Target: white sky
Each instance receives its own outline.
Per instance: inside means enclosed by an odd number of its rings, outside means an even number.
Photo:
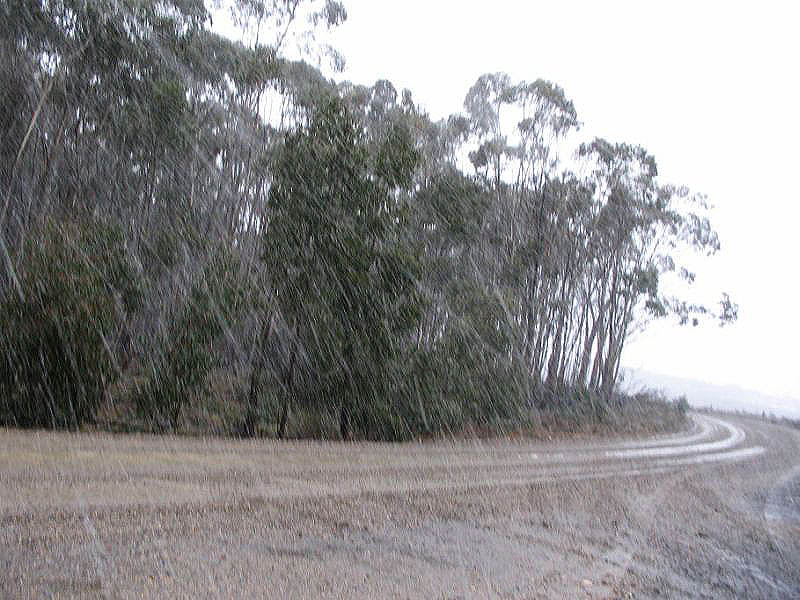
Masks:
[[[800,196],[795,182],[800,138],[800,101],[798,16],[793,2],[644,2],[468,0],[344,0],[350,17],[330,40],[349,62],[341,78],[371,85],[377,79],[390,79],[398,90],[407,87],[435,120],[462,109],[464,96],[477,77],[486,72],[505,71],[515,80],[546,78],[562,86],[576,105],[586,140],[598,136],[642,145],[657,157],[662,181],[683,184],[707,195],[716,208],[711,216],[723,246],[721,254],[698,265],[698,283],[708,284],[712,301],[726,290],[740,306],[738,324],[722,329],[712,324],[689,330],[665,322],[656,324],[630,344],[624,356],[624,365],[800,398],[798,290],[798,252],[795,234]]]

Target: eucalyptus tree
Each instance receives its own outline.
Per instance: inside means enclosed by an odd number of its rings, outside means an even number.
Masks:
[[[87,220],[117,223],[125,234],[124,246],[144,279],[142,308],[118,324],[126,335],[106,335],[121,342],[108,348],[122,366],[135,365],[130,352],[139,354],[144,372],[161,369],[150,379],[159,379],[170,363],[173,320],[190,313],[200,297],[220,297],[194,291],[202,289],[220,251],[230,249],[247,263],[255,256],[255,245],[247,242],[263,225],[263,209],[270,179],[266,166],[281,135],[262,113],[264,95],[273,90],[304,110],[317,89],[329,86],[314,68],[281,58],[279,43],[245,45],[212,33],[211,18],[203,0],[178,0],[159,3],[61,0],[54,2],[11,3],[0,8],[0,41],[5,59],[0,67],[0,88],[4,103],[0,141],[0,239],[3,261],[0,293],[5,301],[14,292],[21,302],[30,294],[33,234],[48,230],[44,225],[54,218],[83,228]],[[295,23],[285,18],[288,9],[304,11],[307,32],[317,26],[337,26],[347,15],[338,1],[262,2],[261,22],[278,21],[287,34]],[[224,328],[226,338],[248,335],[239,316]],[[188,336],[208,353],[213,346],[201,336]],[[230,316],[226,306],[213,305],[209,309]],[[188,326],[203,327],[201,319],[188,319]],[[73,236],[74,243],[85,243],[83,236]]]
[[[516,95],[522,114],[518,126],[520,141],[514,152],[518,160],[515,189],[517,200],[511,221],[518,227],[520,241],[515,246],[522,249],[523,255],[531,257],[524,275],[525,302],[527,309],[521,316],[524,329],[524,354],[532,372],[542,376],[546,347],[551,337],[552,324],[564,319],[551,313],[558,308],[549,299],[557,298],[560,285],[562,297],[567,284],[566,278],[559,283],[560,263],[570,263],[571,257],[557,255],[562,246],[558,240],[568,231],[566,222],[561,219],[569,189],[559,184],[559,146],[566,135],[579,126],[574,105],[568,100],[560,87],[544,80],[518,84]]]
[[[516,95],[516,88],[512,83],[509,76],[503,72],[481,75],[469,90],[464,101],[464,106],[470,119],[471,128],[478,147],[468,155],[477,172],[481,172],[488,180],[493,181],[499,198],[504,155],[508,149],[507,138],[503,131],[503,109],[514,102]]]
[[[589,307],[590,318],[586,325],[581,358],[575,377],[576,382],[608,393],[616,381],[623,347],[637,319],[644,315],[663,317],[671,313],[678,314],[682,323],[688,322],[691,315],[710,314],[709,308],[666,296],[660,286],[660,276],[675,270],[676,250],[682,242],[694,250],[711,254],[719,250],[719,241],[707,218],[691,210],[701,199],[691,197],[686,189],[659,184],[655,159],[643,148],[626,144],[613,144],[601,139],[580,146],[579,155],[591,165],[590,177],[594,192],[592,237],[589,241],[591,262],[586,282],[585,297]],[[735,311],[731,303],[726,317],[725,304],[720,317],[724,324]],[[683,278],[692,281],[693,275],[682,268]]]
[[[574,106],[560,87],[548,81],[515,82],[503,72],[482,75],[465,96],[464,113],[433,123],[407,90],[399,91],[386,79],[369,86],[333,82],[308,63],[328,58],[337,69],[343,60],[318,34],[343,22],[348,15],[338,0],[234,0],[220,5],[232,14],[240,35],[236,42],[214,32],[214,13],[202,1],[56,0],[0,6],[0,96],[0,316],[10,321],[47,313],[62,319],[36,339],[8,336],[5,354],[16,358],[0,371],[8,398],[35,397],[42,381],[55,381],[49,369],[24,369],[22,357],[38,353],[44,363],[75,358],[74,337],[83,332],[98,373],[65,384],[66,396],[88,408],[72,412],[71,423],[91,417],[85,389],[104,394],[120,374],[139,384],[138,405],[158,426],[177,428],[192,399],[204,397],[211,372],[226,368],[246,398],[245,431],[255,433],[263,392],[276,389],[284,404],[278,431],[284,435],[292,401],[337,410],[344,438],[356,427],[365,435],[384,435],[387,427],[431,430],[494,411],[498,390],[520,406],[531,399],[530,386],[585,386],[608,394],[615,381],[624,344],[631,331],[649,319],[674,314],[685,324],[716,311],[664,293],[662,277],[669,270],[691,282],[693,273],[676,265],[675,245],[713,253],[719,244],[696,196],[659,182],[653,157],[639,147],[596,140],[582,146],[567,170],[560,159],[568,137],[580,126]],[[85,283],[100,333],[77,328],[87,312],[78,300]],[[55,292],[47,256],[64,258],[63,293]],[[143,300],[134,305],[119,300],[131,276]],[[736,317],[736,305],[725,296],[717,314],[723,322]],[[108,244],[114,267],[95,255],[97,238]],[[20,387],[19,374],[39,382]],[[51,422],[68,422],[65,411]]]
[[[53,324],[61,336],[54,339],[45,325],[28,342],[42,355],[57,356],[86,342],[99,339],[105,356],[98,357],[93,348],[80,365],[86,372],[76,380],[86,398],[79,403],[93,408],[128,359],[131,313],[121,320],[103,317],[114,313],[115,293],[126,270],[105,268],[106,256],[122,250],[127,261],[138,262],[129,254],[136,243],[130,237],[145,228],[152,211],[169,203],[185,183],[179,159],[185,157],[192,118],[185,99],[186,87],[175,57],[207,20],[203,3],[189,0],[171,5],[134,2],[67,1],[15,3],[0,10],[0,35],[12,68],[23,75],[14,79],[13,71],[2,69],[3,83],[10,83],[12,104],[3,107],[12,120],[2,143],[4,153],[14,157],[3,179],[0,237],[6,259],[0,298],[6,307],[13,306],[9,284],[15,284],[18,300],[30,310],[47,310],[61,322]],[[45,260],[36,259],[43,252],[58,252],[58,242],[68,245],[71,253],[61,266],[64,294],[43,293],[55,286]],[[76,392],[57,387],[47,369],[26,371],[29,381],[16,384],[63,394],[74,401]],[[82,295],[95,316],[98,338],[70,324],[86,318],[80,304],[72,301]],[[108,245],[94,244],[96,232],[119,228],[123,237],[101,238]],[[91,410],[73,410],[71,424],[93,417]],[[101,274],[109,293],[101,293],[88,274]],[[104,384],[100,393],[97,385],[79,382],[99,380]]]
[[[502,294],[518,330],[517,345],[512,353],[524,361],[533,377],[541,377],[550,343],[556,308],[552,301],[557,295],[559,270],[555,265],[563,258],[556,255],[559,244],[558,216],[563,210],[565,188],[560,185],[559,145],[568,133],[578,127],[577,112],[560,87],[543,80],[515,83],[505,74],[497,73],[481,76],[466,96],[465,104],[474,142],[478,147],[468,153],[477,175],[492,187],[495,198],[493,216],[487,223],[486,253],[492,257],[490,284],[505,290]],[[563,281],[561,296],[567,284]]]
[[[398,342],[411,332],[416,314],[415,268],[413,258],[404,246],[398,228],[404,222],[403,206],[396,201],[395,191],[408,187],[417,161],[415,150],[401,137],[387,136],[376,156],[370,153],[364,131],[341,101],[332,97],[314,116],[310,124],[287,136],[274,164],[274,180],[270,190],[268,222],[264,236],[264,255],[280,319],[288,324],[290,342],[285,345],[289,355],[283,362],[286,371],[281,374],[287,404],[301,397],[315,395],[310,389],[319,388],[331,395],[326,401],[338,403],[341,437],[350,437],[352,421],[386,392],[382,376],[397,350]],[[295,385],[304,370],[310,388],[298,391]]]
[[[487,260],[482,267],[485,285],[497,291],[517,329],[511,339],[510,355],[524,362],[531,377],[558,389],[570,383],[609,393],[616,379],[624,342],[638,322],[674,312],[685,322],[710,310],[663,294],[658,277],[675,266],[670,250],[682,242],[699,251],[715,251],[719,244],[707,219],[676,206],[689,198],[688,191],[659,183],[654,158],[640,147],[597,140],[581,146],[572,162],[579,172],[589,170],[588,178],[566,171],[559,160],[567,137],[580,127],[575,107],[559,86],[543,80],[515,83],[503,72],[481,76],[466,96],[465,105],[470,134],[460,152],[467,152],[478,179],[491,190],[492,208],[483,225],[479,243]],[[722,314],[735,315],[735,305],[722,303]]]

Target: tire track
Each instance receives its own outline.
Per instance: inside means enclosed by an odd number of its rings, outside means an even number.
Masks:
[[[102,448],[86,462],[87,448],[76,456],[56,447],[15,465],[10,474],[0,466],[0,516],[55,510],[102,509],[130,506],[191,505],[245,501],[373,494],[436,493],[504,487],[521,487],[542,483],[650,475],[716,463],[749,460],[765,452],[762,446],[745,446],[746,434],[741,428],[721,419],[693,413],[694,426],[689,433],[646,440],[627,440],[609,444],[558,446],[527,443],[474,444],[460,442],[414,445],[358,444],[293,444],[280,448],[282,460],[268,452],[276,447],[274,443],[265,444],[265,464],[261,465],[253,454],[258,447],[247,442],[235,443],[226,444],[227,452],[191,450],[168,453],[166,464],[142,465],[141,448],[131,455],[124,452],[125,438],[116,438],[119,447]],[[115,468],[102,468],[102,458]]]

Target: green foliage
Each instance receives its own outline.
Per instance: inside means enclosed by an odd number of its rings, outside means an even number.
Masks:
[[[4,333],[0,346],[0,421],[20,426],[75,427],[93,420],[95,411],[103,399],[105,391],[117,376],[116,361],[117,341],[124,325],[125,316],[137,307],[140,293],[137,273],[130,260],[120,231],[101,222],[88,220],[61,224],[49,221],[39,228],[21,266],[21,285],[24,299],[8,290],[0,305],[0,328]]]
[[[682,416],[685,416],[689,409],[689,403],[687,398],[685,395],[681,395],[681,396],[674,400],[674,404],[677,409]]]
[[[0,420],[23,425],[74,426],[92,420],[105,394],[155,428],[177,430],[204,413],[216,430],[233,431],[219,419],[242,419],[247,434],[268,426],[284,433],[290,407],[316,432],[328,431],[338,411],[342,431],[373,439],[401,439],[531,419],[532,407],[605,424],[617,410],[612,394],[625,339],[642,321],[671,314],[694,324],[711,309],[663,295],[661,275],[672,270],[690,284],[695,277],[668,254],[679,244],[711,254],[720,247],[701,198],[658,182],[655,159],[640,147],[597,139],[580,147],[576,174],[565,169],[557,158],[568,133],[580,127],[575,107],[560,87],[548,81],[515,82],[503,72],[481,76],[465,96],[464,113],[434,124],[406,91],[380,79],[372,87],[331,81],[308,62],[280,55],[295,42],[342,65],[334,49],[313,46],[314,29],[338,26],[348,15],[339,0],[235,0],[230,9],[243,34],[239,43],[214,33],[204,0],[53,0],[0,6],[0,164],[0,395]],[[724,295],[716,314],[724,324],[736,319],[737,305]]]
[[[394,354],[396,346],[414,323],[417,307],[415,259],[395,229],[403,209],[389,193],[397,185],[408,182],[415,163],[414,152],[406,135],[391,136],[381,149],[378,173],[373,172],[366,144],[356,123],[342,103],[332,98],[315,116],[308,128],[288,136],[275,164],[275,177],[269,198],[270,220],[264,239],[266,264],[276,293],[277,305],[294,341],[288,347],[289,353],[303,352],[300,369],[319,377],[335,372],[338,392],[329,399],[347,412],[350,406],[363,406],[380,398],[380,389],[374,385],[375,374],[381,372]],[[292,379],[293,373],[287,373],[283,379]]]
[[[202,274],[192,285],[190,291],[181,301],[171,316],[163,337],[159,340],[155,358],[150,364],[147,382],[136,396],[137,407],[141,415],[156,429],[178,430],[183,407],[207,393],[209,373],[220,364],[221,357],[218,347],[220,338],[241,316],[250,305],[253,291],[248,280],[242,277],[242,271],[235,255],[223,251],[211,260]]]

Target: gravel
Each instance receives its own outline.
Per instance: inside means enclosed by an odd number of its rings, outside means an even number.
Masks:
[[[723,417],[745,437],[725,443],[731,432],[698,416],[698,430],[668,439],[540,443],[501,440],[395,445],[214,440],[98,434],[72,434],[0,430],[0,595],[11,598],[68,597],[147,598],[179,597],[478,598],[787,598],[800,596],[800,432],[752,419]],[[702,444],[732,452],[755,448],[761,451],[691,462],[684,457],[705,456]],[[656,457],[629,448],[660,448]]]

